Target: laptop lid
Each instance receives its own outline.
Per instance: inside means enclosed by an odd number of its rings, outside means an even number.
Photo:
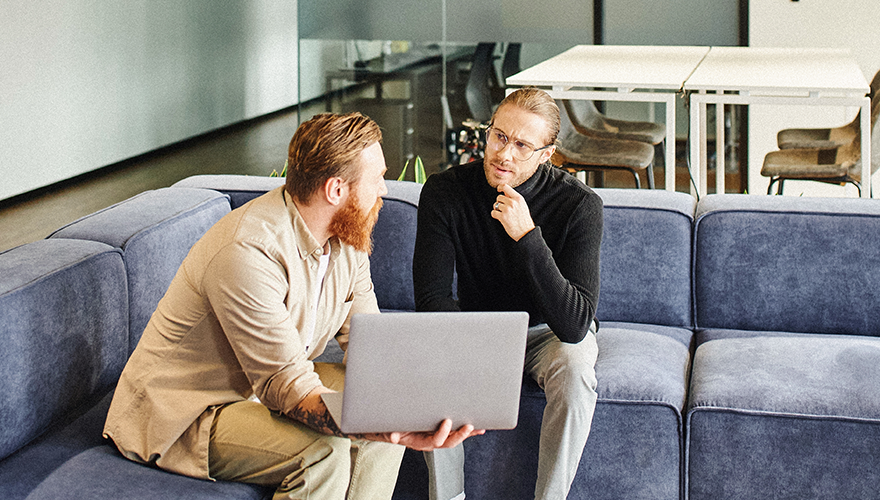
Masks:
[[[524,312],[433,312],[413,313],[355,314],[351,320],[344,390],[342,394],[324,394],[323,398],[340,429],[346,433],[364,433],[422,431],[435,431],[443,419],[451,418],[454,430],[468,423],[479,429],[510,429],[516,427],[528,327],[528,314]]]

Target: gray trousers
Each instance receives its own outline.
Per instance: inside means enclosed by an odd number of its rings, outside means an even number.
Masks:
[[[565,499],[575,476],[590,429],[597,398],[595,368],[598,352],[595,335],[595,322],[587,335],[579,344],[562,343],[546,325],[538,325],[529,329],[524,369],[545,392],[547,401],[543,416],[539,446],[538,470],[535,496],[537,500]],[[424,453],[429,473],[429,500],[464,499],[464,451],[461,445],[452,449],[443,449]]]

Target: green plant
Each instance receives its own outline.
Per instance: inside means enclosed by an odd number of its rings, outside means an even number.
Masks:
[[[413,163],[414,165],[414,172],[415,182],[420,184],[424,184],[426,182],[427,176],[424,168],[423,163],[419,156],[416,156]],[[400,175],[397,180],[402,182],[405,178],[405,175],[409,164],[409,160],[407,160]]]
[[[285,177],[288,166],[288,160],[285,160],[285,163],[282,172],[279,174],[274,168],[273,170],[269,175],[269,177]]]

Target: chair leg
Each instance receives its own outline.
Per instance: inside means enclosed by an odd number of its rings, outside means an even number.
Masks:
[[[769,183],[767,192],[768,196],[773,194],[773,185],[778,182],[777,190],[776,195],[782,195],[783,186],[784,182],[784,179],[779,177],[771,177],[770,183]]]
[[[648,184],[648,188],[651,189],[655,189],[655,183],[653,169],[653,163],[649,164],[646,170]]]
[[[635,184],[635,188],[640,190],[641,186],[640,179],[638,173],[635,169],[631,169],[627,168],[632,174],[634,178]],[[650,183],[654,182],[649,177],[649,183]]]
[[[861,198],[861,185],[858,181],[854,180],[850,180],[851,183],[857,187],[859,198]]]

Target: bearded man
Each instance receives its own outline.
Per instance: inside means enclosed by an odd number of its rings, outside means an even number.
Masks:
[[[334,336],[344,350],[347,345],[349,318],[355,313],[379,313],[370,274],[371,233],[387,190],[383,177],[386,170],[377,123],[358,113],[345,115],[321,114],[299,126],[289,145],[287,183],[224,216],[193,246],[156,310],[120,378],[103,431],[127,458],[193,477],[247,482],[276,487],[275,498],[344,499],[391,498],[404,446],[422,450],[456,446],[475,431],[468,425],[453,432],[447,419],[435,433],[393,433],[346,436],[337,427],[319,395],[343,388],[344,365],[312,362]]]

